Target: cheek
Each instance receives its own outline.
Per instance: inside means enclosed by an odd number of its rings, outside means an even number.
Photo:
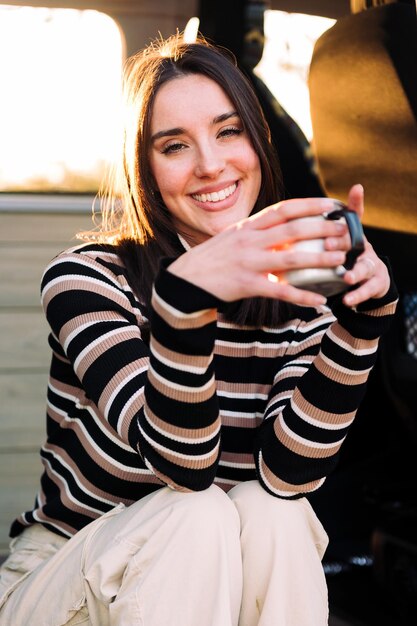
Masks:
[[[245,149],[240,148],[240,150],[236,153],[235,158],[238,159],[240,168],[244,171],[245,170],[249,173],[257,174],[259,172],[260,176],[260,162],[258,156],[250,144],[245,144]]]
[[[161,163],[158,159],[154,159],[151,163],[151,167],[156,184],[162,196],[166,195],[173,196],[181,193],[184,183],[185,177],[184,168],[176,164],[163,162]]]
[[[246,153],[244,162],[247,171],[250,176],[253,183],[253,192],[257,198],[259,193],[261,185],[262,174],[261,173],[261,168],[259,159],[256,153],[255,153],[251,147]]]

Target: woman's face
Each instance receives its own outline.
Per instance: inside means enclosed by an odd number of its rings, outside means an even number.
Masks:
[[[234,106],[220,86],[214,81],[202,75],[193,74],[171,80],[160,88],[155,98],[151,120],[150,164],[157,186],[178,230],[193,244],[200,243],[250,214],[258,196],[261,183],[261,172],[259,160]]]

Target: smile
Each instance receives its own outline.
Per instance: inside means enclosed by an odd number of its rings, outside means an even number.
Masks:
[[[192,198],[200,202],[218,202],[225,199],[235,192],[237,187],[236,183],[226,188],[216,192],[203,194],[192,194]]]

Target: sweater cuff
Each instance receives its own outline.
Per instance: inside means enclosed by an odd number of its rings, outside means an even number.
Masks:
[[[381,260],[386,264],[390,278],[390,286],[387,293],[383,297],[379,298],[370,299],[362,303],[355,309],[345,306],[342,301],[343,295],[337,296],[330,305],[333,313],[341,325],[350,332],[352,336],[365,339],[376,339],[388,330],[395,312],[398,299],[398,292],[394,282],[391,268],[387,259],[381,256]]]
[[[167,268],[176,258],[163,258],[160,262],[160,268],[156,278],[154,288],[158,295],[166,302],[178,310],[186,314],[211,309],[220,309],[224,307],[226,303],[212,294],[192,283],[172,273]]]

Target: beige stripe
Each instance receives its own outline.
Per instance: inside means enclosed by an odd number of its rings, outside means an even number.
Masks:
[[[78,420],[64,420],[63,416],[58,413],[50,406],[48,406],[48,414],[51,418],[60,423],[61,427],[72,430],[77,436],[83,448],[90,457],[100,468],[122,480],[133,482],[137,482],[139,475],[141,480],[146,471],[135,468],[130,468],[124,465],[123,468],[116,463],[112,464],[112,460],[102,449],[94,447],[81,426]],[[114,438],[117,439],[116,433]]]
[[[221,489],[226,493],[231,490],[234,486],[238,485],[240,481],[236,480],[232,481],[225,481],[224,479],[218,478],[216,476],[214,483]]]
[[[240,383],[226,382],[221,380],[217,382],[217,388],[218,392],[226,392],[227,396],[238,397],[241,395],[250,395],[254,396],[259,395],[268,396],[271,386],[267,384],[249,383]]]
[[[277,438],[286,448],[298,455],[308,458],[327,458],[336,454],[339,449],[344,438],[333,445],[324,445],[320,448],[320,444],[313,446],[307,445],[293,437],[284,430],[280,419],[276,419],[274,425],[274,431]]]
[[[58,462],[61,458],[71,469],[71,472],[76,479],[77,483],[81,484],[87,496],[101,498],[107,502],[103,502],[99,501],[96,506],[103,506],[116,505],[122,500],[110,493],[106,492],[99,488],[88,480],[85,475],[80,472],[78,467],[74,463],[74,459],[72,459],[64,449],[57,445],[48,443],[42,448],[48,451],[52,451],[58,459]],[[133,503],[133,500],[123,500],[124,504],[129,504]]]
[[[222,425],[229,427],[234,427],[250,429],[256,429],[262,422],[263,418],[258,416],[254,414],[250,414],[246,417],[239,415],[234,416],[234,415],[223,414],[223,411],[221,414],[221,421]]]
[[[262,458],[261,457],[260,468],[262,473],[272,490],[278,492],[286,492],[290,494],[307,493],[315,490],[319,486],[323,479],[318,480],[303,484],[295,485],[284,481],[273,474]]]
[[[73,399],[75,398],[84,405],[93,404],[91,400],[87,399],[84,390],[79,387],[77,387],[67,384],[60,380],[51,377],[49,379],[51,387],[53,387],[53,391],[60,394],[65,394]]]
[[[152,306],[159,316],[163,318],[166,323],[173,328],[180,329],[189,329],[200,328],[216,321],[217,314],[216,309],[207,309],[190,314],[186,314],[169,305],[154,291],[152,299]]]
[[[296,388],[293,394],[291,402],[293,410],[305,421],[314,425],[313,421],[318,422],[317,426],[326,428],[326,423],[333,430],[349,426],[352,422],[356,414],[356,410],[346,413],[332,413],[324,411],[313,405],[305,399],[298,388]],[[311,417],[311,423],[309,420]]]
[[[149,362],[149,357],[145,357],[133,361],[118,371],[116,373],[110,380],[104,389],[100,397],[99,402],[100,409],[106,407],[112,396],[114,401],[122,390],[124,385],[123,383],[127,384],[128,380],[130,381],[132,377],[139,376],[142,374],[141,370],[147,369]],[[117,393],[113,396],[116,389],[118,389]],[[140,407],[136,407],[137,411]]]
[[[312,346],[318,345],[323,337],[324,331],[311,337],[304,339],[298,343],[293,344],[269,343],[262,343],[258,342],[245,344],[244,342],[239,344],[232,342],[220,341],[216,341],[215,348],[215,353],[226,357],[235,358],[247,358],[252,356],[256,356],[260,358],[277,358],[285,356],[290,356],[294,355],[298,357],[300,352]],[[300,356],[298,359],[311,358],[307,356],[306,357]]]
[[[367,311],[361,311],[361,314],[365,314],[372,317],[382,317],[386,315],[393,315],[395,312],[397,305],[397,300],[393,302],[376,309],[371,310]]]
[[[93,418],[100,428],[110,439],[114,440],[123,447],[124,446],[130,450],[131,449],[128,443],[127,431],[124,439],[122,435],[118,435],[104,416],[104,409],[100,408],[90,399],[86,395],[84,391],[80,388],[67,385],[52,378],[50,380],[50,386],[53,392],[58,394],[61,398],[63,393],[76,403],[78,407],[89,410],[93,413]],[[54,413],[56,420],[60,422],[64,420],[64,417],[58,413],[56,413],[52,407],[50,411]],[[134,406],[134,415],[138,409],[137,405]],[[121,437],[123,441],[119,441]],[[130,427],[128,423],[127,428]]]
[[[179,484],[172,480],[172,478],[159,471],[152,466],[152,470],[159,479],[161,481],[165,484],[179,492],[184,493],[192,493],[193,490]]]
[[[48,417],[59,424],[61,424],[61,422],[64,422],[64,418],[62,414],[55,410],[55,408],[50,404],[48,404],[47,411]]]
[[[118,432],[123,441],[129,442],[129,432],[132,421],[137,418],[139,413],[142,409],[144,405],[145,398],[144,393],[144,389],[139,393],[134,398],[129,400],[130,404],[124,407],[122,412],[118,418],[117,427]]]
[[[79,379],[82,380],[89,367],[102,355],[111,348],[118,344],[131,340],[139,335],[134,329],[132,332],[132,327],[125,329],[123,328],[115,329],[103,336],[98,337],[97,342],[89,344],[86,348],[86,351],[82,358],[79,359],[76,364],[76,372]]]
[[[377,348],[378,344],[378,338],[369,340],[355,338],[344,328],[339,323],[335,323],[331,328],[331,332],[329,334],[330,338],[337,344],[343,347],[347,347],[356,351],[360,354],[365,354],[374,352]]]
[[[65,275],[54,280],[57,282],[47,284],[44,289],[42,295],[42,305],[45,310],[55,296],[71,290],[91,291],[94,289],[95,292],[113,301],[125,309],[130,305],[128,300],[121,290],[118,290],[117,286],[111,286],[97,278],[92,278],[88,281],[84,275],[75,274],[71,276]]]
[[[200,370],[206,370],[208,365],[212,361],[212,356],[200,356],[190,355],[170,350],[161,344],[152,336],[151,341],[151,348],[152,352],[156,353],[172,364],[181,366],[177,369],[181,369],[185,364]]]
[[[190,428],[181,428],[168,423],[154,414],[148,406],[146,406],[145,411],[147,421],[157,430],[168,437],[174,439],[179,439],[187,443],[197,442],[194,440],[204,440],[208,441],[218,434],[220,426],[220,419],[218,418],[214,423],[207,427],[198,429]]]
[[[59,490],[60,494],[60,498],[65,507],[73,511],[84,515],[92,519],[96,518],[101,514],[100,511],[94,511],[84,506],[78,502],[74,502],[68,495],[66,491],[66,484],[61,475],[51,470],[48,463],[45,463],[46,472],[50,480],[56,485]]]
[[[160,456],[178,467],[196,470],[206,469],[214,465],[217,459],[219,446],[217,445],[211,454],[204,457],[204,459],[187,456],[181,457],[172,453],[172,452],[165,448],[158,446],[157,451]],[[159,472],[155,470],[155,474],[159,477],[162,475]]]
[[[53,353],[55,358],[60,361],[67,364],[69,364],[72,362],[67,358],[66,358],[59,354],[55,351]]]
[[[75,535],[78,530],[77,529],[62,521],[45,515],[42,509],[35,509],[34,512],[35,519],[41,522],[43,521],[49,523],[53,526],[65,532],[70,536]]]
[[[329,379],[340,384],[349,385],[359,385],[364,383],[367,381],[371,368],[359,371],[351,370],[343,370],[338,368],[336,362],[329,363],[324,360],[320,354],[313,363],[319,372]]]
[[[228,464],[232,463],[238,465],[253,465],[254,467],[255,462],[253,454],[242,453],[222,452],[221,454],[220,463],[224,462]]]
[[[319,328],[334,321],[335,319],[334,315],[328,307],[321,307],[318,309],[319,317],[315,317],[308,322],[304,322],[301,318],[293,318],[280,324],[277,328],[265,327],[261,327],[264,332],[272,334],[283,333],[289,331],[287,330],[300,332],[304,331],[311,332],[311,329]],[[223,314],[219,313],[219,326],[223,328],[238,329],[242,330],[246,335],[245,331],[250,330],[259,330],[259,326],[237,326],[232,322],[226,320]]]
[[[300,378],[308,369],[302,365],[299,366],[295,364],[296,365],[287,366],[280,371],[277,378],[278,379],[274,382],[278,382],[286,379],[295,377]],[[315,357],[312,357],[312,361],[313,361]]]
[[[286,346],[281,346],[278,344],[274,344],[268,347],[263,346],[259,344],[257,345],[249,345],[215,341],[215,353],[221,356],[233,358],[248,358],[252,356],[256,356],[260,358],[272,358],[284,356],[286,352]]]
[[[63,348],[71,336],[71,342],[73,338],[77,337],[79,333],[92,326],[101,322],[105,322],[112,323],[116,322],[126,325],[126,319],[119,314],[114,313],[110,311],[103,312],[101,311],[97,311],[89,313],[82,314],[71,319],[61,327],[59,335],[59,340]]]
[[[215,391],[215,382],[213,377],[203,389],[190,387],[176,386],[178,387],[169,386],[169,382],[165,378],[163,383],[156,375],[153,369],[149,367],[148,374],[148,380],[160,393],[171,399],[178,401],[190,403],[201,403],[206,401],[214,395]]]

